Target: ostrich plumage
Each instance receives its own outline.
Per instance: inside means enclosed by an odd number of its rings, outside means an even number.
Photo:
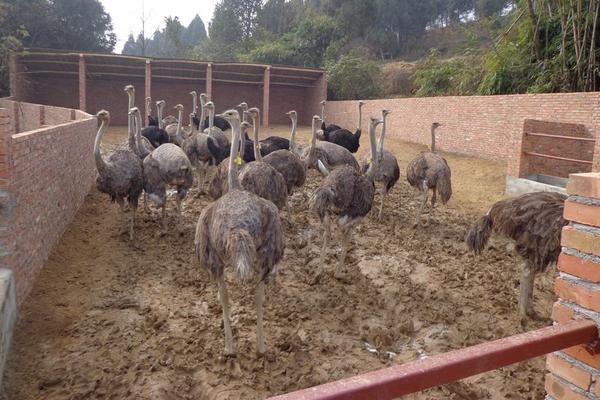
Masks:
[[[162,100],[156,102],[157,112],[157,126],[151,125],[146,127],[142,129],[142,135],[149,140],[153,147],[158,147],[163,144],[169,143],[169,137],[167,133],[163,128],[162,121],[162,110],[164,106],[164,101]]]
[[[151,113],[151,97],[146,97],[145,100],[145,107],[147,123],[147,126],[158,126],[158,119],[152,116]]]
[[[231,129],[229,122],[220,116],[213,116],[213,125],[219,129],[224,132]],[[204,132],[210,125],[210,117],[206,116],[205,118],[200,118],[197,123],[198,124],[202,122],[200,127],[199,125],[199,131]],[[208,102],[208,96],[204,93],[200,93],[200,107],[204,107]]]
[[[360,170],[359,164],[353,155],[345,148],[334,143],[326,142],[322,141],[315,144],[313,151],[315,156],[310,158],[310,168],[318,169],[317,161],[321,161],[328,171],[343,165],[347,165],[358,171]],[[309,159],[310,146],[301,150],[301,157],[304,159]]]
[[[265,283],[276,274],[278,264],[284,255],[284,239],[282,227],[277,208],[273,203],[241,188],[238,179],[234,159],[230,158],[228,165],[229,169],[228,179],[231,190],[222,197],[204,208],[198,220],[194,243],[200,266],[208,271],[211,278],[218,281],[219,299],[222,307],[225,337],[225,354],[232,355],[236,353],[231,327],[228,295],[225,280],[225,267],[229,264],[242,282],[248,281],[253,274],[258,280],[255,298],[257,317],[257,353],[264,354],[266,350],[263,328],[263,306],[265,294]],[[236,153],[241,135],[239,114],[234,109],[223,113],[232,126],[232,136],[230,153]]]
[[[386,123],[387,115],[391,112],[388,110],[382,110],[382,127],[375,160],[372,160],[370,155],[366,156],[361,168],[362,173],[365,174],[368,168],[373,168],[373,173],[374,181],[382,183],[380,195],[380,199],[381,203],[378,218],[381,221],[386,196],[389,191],[394,187],[400,176],[400,170],[398,162],[393,153],[384,149],[384,143],[386,128]]]
[[[320,117],[322,122],[321,125],[321,130],[323,134],[335,131],[343,128],[335,124],[326,125],[325,111],[325,107],[326,101],[324,100],[320,102],[321,106],[321,117]]]
[[[297,114],[294,110],[287,113],[291,120],[292,128],[289,142],[290,146],[289,149],[283,149],[272,152],[264,157],[262,160],[270,165],[282,174],[286,182],[288,195],[291,195],[294,188],[298,188],[304,185],[306,178],[306,172],[309,161],[301,158],[291,150],[295,148],[295,139],[297,120]],[[314,147],[316,140],[316,127],[313,122],[313,136],[311,144]]]
[[[203,131],[215,140],[220,147],[224,149],[228,149],[230,145],[229,141],[223,131],[218,127],[214,125],[215,115],[215,106],[213,102],[208,102],[203,106],[208,110],[209,116],[209,126]]]
[[[359,100],[358,105],[359,108],[357,128],[354,134],[346,129],[341,128],[336,130],[326,128],[323,132],[320,138],[321,140],[337,144],[347,149],[352,153],[356,153],[358,151],[360,144],[361,131],[362,113],[362,107],[365,103]]]
[[[428,195],[428,190],[432,190],[431,206],[430,213],[431,215],[435,206],[436,198],[436,192],[439,192],[442,203],[446,204],[452,196],[451,175],[451,170],[446,160],[435,152],[435,129],[442,125],[436,122],[432,124],[431,132],[432,138],[431,152],[424,152],[420,154],[407,165],[406,177],[410,185],[420,190],[422,199],[413,227],[419,226],[422,210],[427,201]]]
[[[526,322],[527,315],[533,314],[532,300],[535,275],[546,270],[549,265],[556,262],[561,251],[560,240],[562,228],[569,223],[563,217],[564,203],[567,197],[561,193],[547,192],[535,192],[496,202],[487,213],[474,224],[469,233],[466,241],[469,249],[477,254],[481,253],[486,246],[492,231],[515,241],[515,252],[521,256],[523,263],[520,285],[519,312],[522,323]]]
[[[175,186],[177,190],[177,202],[178,224],[180,226],[182,210],[182,201],[186,197],[188,190],[193,186],[193,175],[191,163],[182,149],[178,146],[171,143],[167,143],[157,148],[143,160],[144,182],[144,189],[147,193],[150,199],[158,207],[162,208],[162,229],[166,230],[166,202],[167,198],[166,191],[167,186]]]
[[[94,156],[98,174],[96,181],[97,189],[101,192],[110,195],[112,201],[116,201],[120,206],[122,217],[124,214],[124,199],[127,198],[131,212],[129,231],[130,239],[133,239],[134,233],[135,215],[138,205],[138,201],[143,189],[143,174],[141,161],[136,153],[129,149],[118,149],[110,153],[106,158],[101,155],[100,148],[100,143],[110,123],[110,115],[108,111],[101,110],[96,115],[101,124],[95,139],[94,150]]]
[[[136,147],[136,153],[141,160],[142,160],[155,149],[147,138],[143,137],[141,133],[142,129],[141,130],[142,123],[140,110],[136,106],[130,110],[129,114],[133,116],[134,120],[135,139]]]
[[[320,161],[318,166],[326,176],[313,196],[312,205],[320,220],[324,231],[319,266],[316,279],[320,277],[324,271],[324,264],[330,233],[330,225],[335,222],[340,229],[342,240],[342,252],[337,265],[335,275],[338,276],[345,261],[352,231],[371,210],[374,197],[373,169],[368,169],[364,175],[360,173],[355,169],[347,165],[340,166],[329,173]],[[369,128],[370,146],[372,158],[375,159],[375,126],[381,122],[372,117]]]

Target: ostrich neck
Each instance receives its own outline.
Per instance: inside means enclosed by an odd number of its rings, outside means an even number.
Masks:
[[[255,157],[256,161],[262,161],[262,156],[260,152],[259,131],[260,120],[260,116],[258,115],[253,114],[252,118],[253,122],[254,149]]]
[[[128,114],[128,145],[129,149],[135,153],[137,153],[137,147],[135,135],[135,124],[134,115],[129,113]]]
[[[146,104],[146,115],[147,117],[151,116],[151,99],[147,99]]]
[[[375,126],[372,122],[369,127],[369,139],[370,143],[371,161],[372,162],[371,166],[367,171],[366,175],[368,179],[373,179],[375,171],[375,166],[373,165],[377,163],[376,154],[376,149],[375,130],[376,124]]]
[[[324,124],[325,122],[325,104],[322,104],[321,107],[321,119]]]
[[[307,156],[302,160],[305,168],[308,168],[313,162],[315,157],[316,149],[317,127],[317,121],[313,120],[311,129],[312,133],[311,142]]]
[[[384,115],[382,119],[382,127],[380,135],[378,153],[379,160],[383,159],[384,143],[386,128],[386,122],[387,116]]]
[[[140,155],[142,154],[142,146],[143,144],[141,132],[141,116],[138,112],[134,115],[135,127],[135,134],[136,144],[137,150]]]
[[[212,129],[214,126],[214,108],[211,107],[209,111],[209,130],[212,131]]]
[[[432,126],[431,131],[431,152],[434,153],[435,153],[435,130],[436,128]]]
[[[160,129],[164,129],[164,125],[162,115],[163,115],[162,110],[162,106],[163,105],[157,104],[157,110],[158,124]]]
[[[193,111],[192,111],[195,115],[197,112],[197,95],[195,94],[191,95],[193,96]]]
[[[103,120],[99,129],[96,136],[94,146],[94,154],[96,166],[101,176],[105,172],[107,167],[105,162],[100,152],[100,144],[103,137],[106,131],[106,122]]]
[[[205,116],[205,109],[203,105],[201,105],[201,112],[199,125],[199,129],[201,128],[204,122]]]
[[[178,117],[176,133],[175,135],[180,144],[182,141],[182,132],[181,134],[182,126],[183,111],[184,110],[180,109],[178,111]]]
[[[290,139],[289,150],[293,152],[295,151],[295,143],[296,129],[297,129],[296,125],[297,123],[296,118],[292,117],[291,121],[292,125]]]
[[[228,169],[228,185],[230,191],[239,187],[238,172],[235,162],[239,154],[241,134],[241,128],[239,119],[237,119],[229,122],[232,127],[232,135],[231,146]]]

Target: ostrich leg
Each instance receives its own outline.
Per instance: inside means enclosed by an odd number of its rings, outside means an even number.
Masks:
[[[218,284],[219,300],[221,304],[223,316],[225,336],[225,355],[230,356],[235,355],[235,350],[233,340],[232,332],[230,322],[230,314],[228,294],[225,282],[224,273],[218,279]]]
[[[348,247],[351,240],[352,227],[348,226],[341,229],[342,242],[341,247],[341,253],[334,275],[337,279],[343,277],[342,271],[345,264],[345,259],[346,259]]]
[[[534,289],[535,272],[528,262],[524,262],[522,266],[522,270],[520,284],[519,313],[521,320],[522,326],[526,321],[528,315],[533,315],[534,313],[532,302],[533,289]]]
[[[130,202],[131,214],[130,221],[129,234],[130,240],[133,241],[134,239],[134,230],[136,215],[137,208],[137,204],[131,204]]]
[[[421,190],[422,194],[422,201],[417,214],[416,219],[413,225],[413,228],[415,228],[419,225],[420,221],[420,217],[423,209],[427,201],[428,191],[427,181],[423,181]]]
[[[162,210],[162,215],[161,222],[163,234],[166,232],[166,200],[164,205],[163,203]]]
[[[256,305],[257,321],[257,354],[261,355],[265,354],[266,349],[265,342],[263,327],[263,307],[265,295],[265,284],[262,280],[258,285],[256,289],[255,300]]]
[[[313,279],[313,284],[319,282],[320,278],[324,272],[324,267],[327,250],[330,234],[330,223],[329,216],[326,215],[322,224],[323,230],[322,246],[319,258],[319,264],[317,272]]]
[[[183,194],[182,193],[178,191],[176,201],[178,218],[177,223],[179,228],[181,228],[182,216],[182,211],[183,197],[182,199]]]
[[[123,234],[126,230],[123,225],[125,224],[125,212],[124,199],[122,198],[116,198],[116,202],[117,202],[120,208],[120,216],[121,226],[119,229],[119,234]]]
[[[387,195],[387,184],[385,181],[383,187],[382,185],[381,194],[381,203],[379,212],[378,216],[378,220],[380,220],[381,221],[383,213],[384,204],[386,195]]]
[[[431,202],[430,215],[430,219],[433,215],[434,209],[435,208],[436,198],[436,193],[437,191],[435,186],[432,190],[433,194],[432,195]]]

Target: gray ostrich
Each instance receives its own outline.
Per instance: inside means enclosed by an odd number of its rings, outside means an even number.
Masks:
[[[413,227],[418,227],[422,210],[427,201],[429,188],[433,191],[431,202],[430,216],[432,214],[436,200],[436,191],[439,191],[442,203],[445,205],[452,195],[451,178],[451,170],[446,160],[435,152],[435,131],[441,124],[434,122],[431,128],[431,152],[423,152],[407,164],[407,179],[410,185],[420,190],[422,195],[422,201],[417,214]]]
[[[200,266],[208,271],[212,279],[217,281],[220,302],[222,307],[225,337],[225,355],[232,355],[236,353],[230,322],[230,311],[228,295],[225,280],[225,265],[231,266],[240,280],[245,283],[254,275],[258,281],[255,298],[257,317],[257,354],[265,354],[266,348],[263,327],[263,305],[265,297],[265,283],[277,273],[277,265],[284,255],[284,237],[277,208],[273,203],[241,188],[235,161],[236,157],[230,157],[228,163],[229,171],[228,178],[230,191],[219,199],[205,207],[198,220],[194,243]],[[229,110],[222,115],[232,126],[231,155],[238,153],[241,134],[239,114],[236,110]]]
[[[215,107],[214,102],[210,101],[205,103],[204,107],[208,110],[209,124],[208,128],[204,132],[214,139],[217,143],[219,147],[224,148],[229,147],[229,141],[223,131],[218,127],[214,125],[215,115]]]
[[[318,164],[325,178],[315,193],[312,200],[312,207],[317,213],[324,230],[319,266],[315,281],[319,279],[324,271],[324,263],[329,240],[331,223],[336,222],[341,231],[342,243],[342,252],[335,273],[336,278],[340,276],[341,269],[344,264],[352,231],[371,210],[374,197],[374,169],[369,167],[364,175],[360,174],[357,170],[347,165],[340,166],[330,173],[319,159]],[[375,118],[371,118],[369,130],[371,156],[374,160],[376,156],[375,127],[382,122]]]
[[[175,186],[177,190],[177,202],[178,224],[180,226],[182,210],[182,202],[193,183],[193,173],[190,161],[182,149],[176,145],[171,143],[167,143],[160,146],[149,154],[143,161],[144,179],[144,189],[156,206],[162,208],[162,229],[166,231],[166,202],[167,198],[166,191],[166,186]]]
[[[133,117],[136,147],[136,153],[142,160],[155,149],[152,145],[148,139],[141,134],[142,128],[141,112],[137,107],[133,107],[128,114]]]
[[[292,151],[295,149],[295,138],[297,123],[297,112],[293,110],[285,114],[290,117],[292,125],[290,140],[290,146],[289,150],[277,150],[266,155],[263,159],[264,162],[270,165],[282,174],[286,182],[288,195],[291,195],[294,188],[299,188],[304,185],[306,178],[306,171],[309,163],[310,151],[306,159],[302,159]],[[316,141],[316,134],[311,145],[313,149]],[[316,128],[313,120],[313,130]]]
[[[249,113],[253,121],[254,149],[255,161],[245,164],[239,173],[239,178],[241,185],[244,189],[252,192],[261,197],[271,201],[280,209],[286,207],[287,203],[287,184],[282,174],[269,164],[264,162],[260,153],[258,137],[259,137],[259,126],[260,122],[259,113],[254,110]]]
[[[198,193],[203,193],[206,179],[211,164],[216,164],[213,156],[209,149],[209,142],[213,142],[213,146],[216,146],[216,140],[209,135],[198,131],[196,125],[192,122],[191,133],[185,138],[184,138],[181,146],[184,151],[190,160],[196,171],[197,181]],[[200,121],[204,120],[205,116],[205,107],[201,105],[201,112]],[[193,118],[194,114],[190,114],[190,117]]]
[[[487,213],[474,224],[467,237],[467,244],[469,249],[477,254],[481,253],[485,248],[492,232],[498,233],[515,241],[515,252],[521,256],[523,262],[520,282],[519,315],[521,319],[521,325],[526,325],[527,316],[535,316],[532,303],[535,275],[544,272],[549,265],[557,262],[561,249],[560,243],[561,231],[568,222],[563,217],[564,206],[566,195],[550,192],[535,192],[522,195],[518,197],[499,201],[494,204]]]
[[[343,147],[334,143],[325,141],[321,141],[316,143],[312,151],[314,152],[314,156],[309,158],[310,146],[300,150],[301,157],[305,159],[310,159],[311,162],[309,167],[322,171],[318,168],[317,161],[320,161],[328,171],[340,166],[347,165],[357,171],[361,171],[357,161],[350,151]]]
[[[96,115],[101,124],[95,139],[94,150],[95,161],[98,172],[96,184],[99,191],[110,195],[112,201],[116,201],[120,206],[122,217],[124,216],[124,199],[127,198],[131,212],[129,232],[130,239],[133,240],[134,234],[135,215],[138,205],[138,201],[143,189],[143,177],[142,164],[138,156],[134,152],[129,149],[118,149],[110,153],[105,160],[100,151],[100,143],[110,123],[110,116],[109,112],[105,110],[101,110]]]
[[[385,198],[388,192],[394,187],[400,176],[400,171],[398,162],[395,156],[391,152],[384,149],[384,141],[386,129],[386,123],[387,115],[392,112],[388,110],[382,110],[382,127],[376,155],[376,159],[372,160],[371,155],[367,155],[361,167],[362,172],[365,173],[368,168],[372,168],[374,173],[374,181],[382,183],[380,196],[381,204],[377,219],[381,220],[384,206]]]

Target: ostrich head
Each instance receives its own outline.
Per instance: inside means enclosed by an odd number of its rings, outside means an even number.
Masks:
[[[205,103],[205,108],[209,110],[210,111],[214,111],[215,107],[213,102],[212,101]]]
[[[358,102],[359,107],[361,107],[365,104],[366,104],[364,101],[360,100]]]
[[[322,100],[320,103],[320,105],[325,105],[326,104],[326,100]]]
[[[160,100],[156,102],[156,106],[161,108],[165,106],[166,102],[164,100]]]
[[[178,104],[173,107],[173,108],[178,111],[183,111],[184,108],[182,104]]]
[[[124,89],[125,92],[129,94],[135,92],[135,89],[133,85],[126,85]]]
[[[433,122],[432,124],[432,128],[435,129],[441,126],[442,126],[442,124],[437,122]]]
[[[96,115],[97,118],[99,122],[106,122],[110,121],[110,114],[107,110],[101,109],[103,110],[98,111]]]
[[[243,111],[247,111],[249,107],[247,103],[245,102],[241,102],[241,103],[237,105],[237,107],[242,109]]]
[[[208,98],[207,99],[207,94],[205,93],[201,93],[199,96],[200,99],[202,103],[206,103]]]
[[[389,115],[389,114],[393,112],[390,110],[385,109],[383,110],[382,111],[382,115],[385,116]]]
[[[138,107],[134,107],[132,108],[131,108],[128,114],[129,115],[134,115],[140,112]]]
[[[254,117],[255,117],[259,116],[260,112],[260,110],[256,107],[251,108],[247,109],[248,114],[249,114]]]
[[[297,118],[297,112],[294,110],[292,110],[284,114],[286,115],[291,119],[293,120]]]
[[[189,94],[195,97],[196,95],[197,97],[197,92],[195,91],[190,91]]]
[[[237,124],[240,124],[240,118],[239,113],[236,109],[232,109],[226,111],[221,114],[217,115],[227,120],[231,125],[232,121],[234,124],[237,120]],[[208,107],[208,102],[207,105]]]
[[[249,129],[253,128],[253,124],[250,123],[246,121],[245,121],[241,123],[241,127],[244,129]]]

